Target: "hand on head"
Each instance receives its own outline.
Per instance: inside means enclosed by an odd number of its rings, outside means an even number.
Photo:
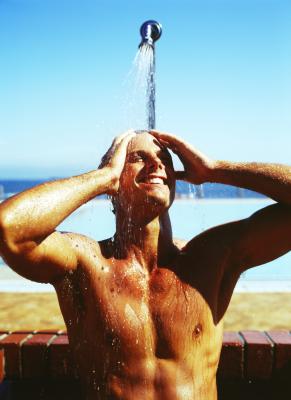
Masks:
[[[184,171],[176,171],[175,174],[177,180],[183,180],[195,184],[200,184],[210,180],[210,177],[215,165],[215,162],[186,142],[180,138],[169,133],[152,130],[148,132],[157,139],[162,145],[171,150],[179,157],[184,167]],[[110,148],[103,157],[98,169],[106,169],[112,178],[111,181],[112,182],[111,186],[108,190],[108,194],[116,194],[118,190],[120,177],[123,170],[126,158],[128,145],[132,138],[136,136],[136,132],[133,130],[129,130],[115,138]]]
[[[186,181],[195,184],[200,184],[205,182],[209,180],[212,171],[214,167],[215,162],[186,142],[180,138],[174,135],[164,132],[157,131],[152,129],[149,133],[153,135],[161,144],[165,146],[171,150],[178,156],[182,163],[184,167],[184,171],[176,171],[176,179]]]
[[[113,176],[112,183],[112,187],[108,190],[108,194],[113,194],[118,191],[119,183],[119,179],[125,164],[126,157],[127,151],[127,147],[131,139],[136,135],[135,131],[131,129],[118,136],[113,140],[112,144],[109,149],[102,158],[101,162],[98,168],[101,169],[105,169]]]

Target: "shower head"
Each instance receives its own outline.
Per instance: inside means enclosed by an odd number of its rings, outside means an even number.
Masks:
[[[152,20],[148,20],[143,23],[140,28],[140,35],[141,33],[142,40],[139,46],[144,45],[142,44],[147,44],[151,46],[154,46],[154,42],[158,40],[160,37],[162,32],[162,28],[161,24],[156,21]]]

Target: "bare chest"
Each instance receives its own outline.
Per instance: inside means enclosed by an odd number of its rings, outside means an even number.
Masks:
[[[177,357],[183,356],[194,346],[198,347],[204,342],[209,342],[209,338],[220,334],[220,328],[214,326],[211,309],[198,289],[183,281],[170,269],[162,268],[147,276],[140,273],[115,274],[113,279],[109,278],[106,287],[101,293],[96,294],[99,298],[99,314],[105,331],[109,336],[110,340],[117,337],[122,349],[151,352],[162,358]]]

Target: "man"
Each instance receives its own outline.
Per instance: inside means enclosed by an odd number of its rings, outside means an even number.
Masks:
[[[99,169],[83,175],[43,184],[10,198],[1,204],[1,252],[8,265],[21,275],[35,281],[52,283],[56,290],[81,378],[88,399],[164,400],[217,400],[216,374],[222,342],[223,318],[239,275],[248,268],[270,261],[289,251],[291,246],[291,168],[283,165],[248,163],[242,164],[211,160],[178,137],[166,133],[154,132],[137,134],[127,133],[117,138],[105,156]],[[176,179],[184,179],[191,183],[218,182],[254,190],[272,198],[278,202],[245,219],[213,228],[195,237],[184,245],[173,240],[168,212],[174,198]],[[56,232],[55,228],[78,207],[103,192],[111,195],[116,215],[116,233],[113,239],[98,242],[78,234]],[[168,148],[177,153],[184,166],[184,172],[175,172]]]

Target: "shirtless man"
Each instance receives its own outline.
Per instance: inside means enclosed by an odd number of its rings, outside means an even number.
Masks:
[[[1,252],[8,265],[21,275],[31,280],[52,283],[56,290],[81,378],[86,388],[86,399],[161,400],[217,400],[216,375],[222,342],[223,318],[239,275],[248,268],[270,261],[289,251],[291,246],[291,168],[283,165],[213,161],[179,138],[170,134],[154,131],[140,134],[127,133],[117,138],[105,156],[100,168],[82,175],[43,184],[12,197],[1,204]],[[198,235],[184,245],[173,240],[168,212],[174,198],[176,179],[183,179],[195,184],[217,182],[249,189],[262,193],[277,201],[246,219],[215,227]],[[79,234],[56,232],[56,227],[76,209],[96,196],[106,193],[112,196],[116,217],[116,233],[113,239],[97,242]],[[168,147],[179,156],[184,166],[184,172],[175,172]]]

